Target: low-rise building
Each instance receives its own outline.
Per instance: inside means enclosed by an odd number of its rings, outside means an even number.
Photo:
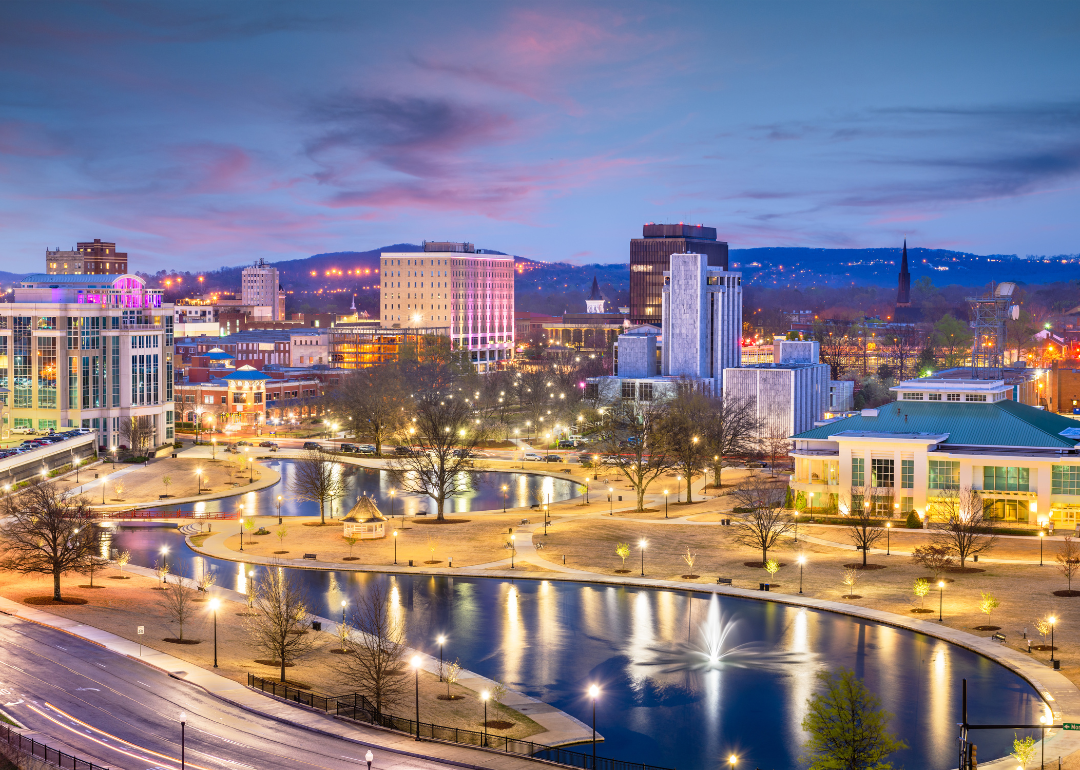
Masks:
[[[928,378],[906,381],[892,388],[899,400],[876,409],[865,409],[858,415],[835,421],[792,435],[795,469],[791,486],[804,502],[843,513],[865,504],[878,516],[906,515],[909,511],[934,518],[962,488],[977,490],[989,515],[1006,523],[1075,529],[1080,511],[1080,422],[1012,400],[1013,388],[1001,380],[952,380]]]

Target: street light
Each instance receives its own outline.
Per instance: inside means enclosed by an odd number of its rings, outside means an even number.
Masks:
[[[239,508],[240,539],[240,551],[243,552],[243,539],[244,517],[244,505],[240,503]]]
[[[249,456],[248,458],[249,468],[249,484],[253,482],[253,458]]]
[[[813,498],[815,493],[811,491],[808,493],[810,509],[810,523],[814,523],[813,502]]]
[[[212,460],[216,460],[216,438],[212,437],[211,441],[212,447]]]
[[[446,641],[446,636],[440,634],[437,638],[437,642],[439,646],[440,655],[439,670],[439,681],[443,682],[443,647]]]
[[[213,614],[214,642],[214,662],[213,667],[218,668],[217,647],[217,613],[221,602],[216,598],[210,600],[210,608]]]
[[[420,741],[419,699],[418,688],[418,679],[419,669],[421,665],[421,659],[418,655],[414,655],[411,660],[411,664],[414,670],[415,682],[416,733],[416,741]]]
[[[201,480],[203,472],[201,468],[197,468],[196,473],[198,481],[198,495],[201,495]]]
[[[592,765],[593,770],[596,768],[596,705],[599,693],[599,687],[594,684],[589,687],[588,692],[593,704],[592,725],[592,756],[593,760]]]
[[[647,545],[647,541],[643,538],[639,540],[639,547],[641,555],[641,576],[644,576],[644,555],[645,549]]]
[[[609,516],[613,516],[613,487],[609,487]]]
[[[797,563],[799,564],[800,572],[800,584],[799,593],[802,594],[803,592],[803,571],[806,560],[805,556],[800,554],[797,558]]]
[[[681,503],[681,475],[677,475],[677,503]]]
[[[666,488],[663,493],[665,497],[665,518],[668,518],[668,510],[669,492]]]
[[[345,620],[345,613],[347,604],[347,600],[342,599],[341,604],[341,611],[342,619],[341,621],[344,626]]]
[[[394,515],[394,509],[396,490],[392,488],[388,491],[391,498],[391,520]]]
[[[1056,617],[1051,615],[1048,619],[1051,629],[1051,655],[1050,659],[1052,663],[1054,660],[1054,631],[1056,623]]]
[[[368,750],[366,753],[365,758],[367,765],[368,770],[371,770],[371,766],[374,758],[372,751]]]
[[[1040,566],[1043,566],[1043,544],[1045,535],[1045,531],[1040,530],[1039,535],[1040,541],[1039,539],[1040,545]]]
[[[487,739],[487,728],[488,724],[487,713],[487,703],[490,697],[490,694],[488,690],[484,690],[481,694],[481,698],[484,704],[484,717],[483,744],[486,748],[488,742]]]
[[[187,716],[185,712],[181,711],[179,715],[179,718],[181,726],[181,770],[185,770],[185,746],[186,742],[185,737],[185,729]]]
[[[891,522],[886,522],[887,536],[887,556],[891,554]]]
[[[502,488],[504,500],[503,512],[506,513],[508,485],[503,485]]]
[[[942,609],[943,605],[943,589],[945,586],[944,580],[939,580],[938,584],[939,590],[939,622],[943,621]]]
[[[397,542],[398,534],[399,530],[393,530],[394,544],[394,565],[397,565]]]
[[[165,576],[167,573],[168,568],[168,564],[166,558],[169,550],[167,546],[163,546],[159,549],[162,559],[162,563],[165,571],[162,575],[161,583],[164,584]]]
[[[729,767],[734,768],[737,762],[738,758],[735,754],[731,754],[728,758]]]
[[[511,543],[511,561],[512,559],[511,569],[514,569],[514,559],[516,552],[516,537],[515,533],[510,535]]]
[[[280,512],[283,499],[282,495],[278,495],[276,501],[279,521],[278,522],[279,525],[282,524],[282,518]]]

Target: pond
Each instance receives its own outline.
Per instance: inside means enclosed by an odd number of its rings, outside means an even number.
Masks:
[[[894,715],[891,727],[910,747],[894,756],[895,766],[942,770],[955,767],[962,678],[969,680],[969,714],[973,722],[1033,722],[1041,712],[1039,697],[1025,681],[989,659],[931,637],[830,613],[747,599],[709,596],[687,592],[552,581],[485,579],[295,570],[317,614],[337,618],[342,598],[354,603],[358,594],[375,581],[387,583],[395,611],[403,613],[410,645],[437,655],[436,636],[446,634],[445,658],[568,712],[588,724],[592,713],[586,693],[590,683],[600,686],[596,728],[606,739],[598,754],[668,767],[721,769],[730,753],[740,756],[739,768],[796,768],[804,736],[801,727],[806,701],[816,686],[815,672],[844,666],[853,669]],[[112,547],[131,550],[133,563],[153,567],[161,545],[169,545],[172,571],[193,577],[208,569],[217,573],[219,585],[244,592],[247,569],[264,569],[202,557],[189,550],[177,530],[132,528],[114,533]],[[988,731],[978,736],[980,758],[1002,757],[1011,749],[1012,731]]]

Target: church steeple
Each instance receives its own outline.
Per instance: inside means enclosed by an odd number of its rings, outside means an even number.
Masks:
[[[597,278],[594,276],[590,294],[586,301],[587,309],[587,313],[605,313],[606,299],[600,291]]]
[[[899,275],[898,284],[897,307],[911,307],[910,286],[910,273],[908,267],[908,257],[905,237],[903,248],[901,269]]]

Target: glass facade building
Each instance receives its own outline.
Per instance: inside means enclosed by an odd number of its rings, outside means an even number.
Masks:
[[[672,254],[695,253],[706,255],[708,267],[728,268],[728,243],[716,240],[716,228],[683,224],[671,225],[646,224],[643,228],[643,237],[632,239],[630,245],[630,321],[634,324],[648,324],[662,326],[662,297],[664,282],[664,272],[670,270],[670,258]]]

